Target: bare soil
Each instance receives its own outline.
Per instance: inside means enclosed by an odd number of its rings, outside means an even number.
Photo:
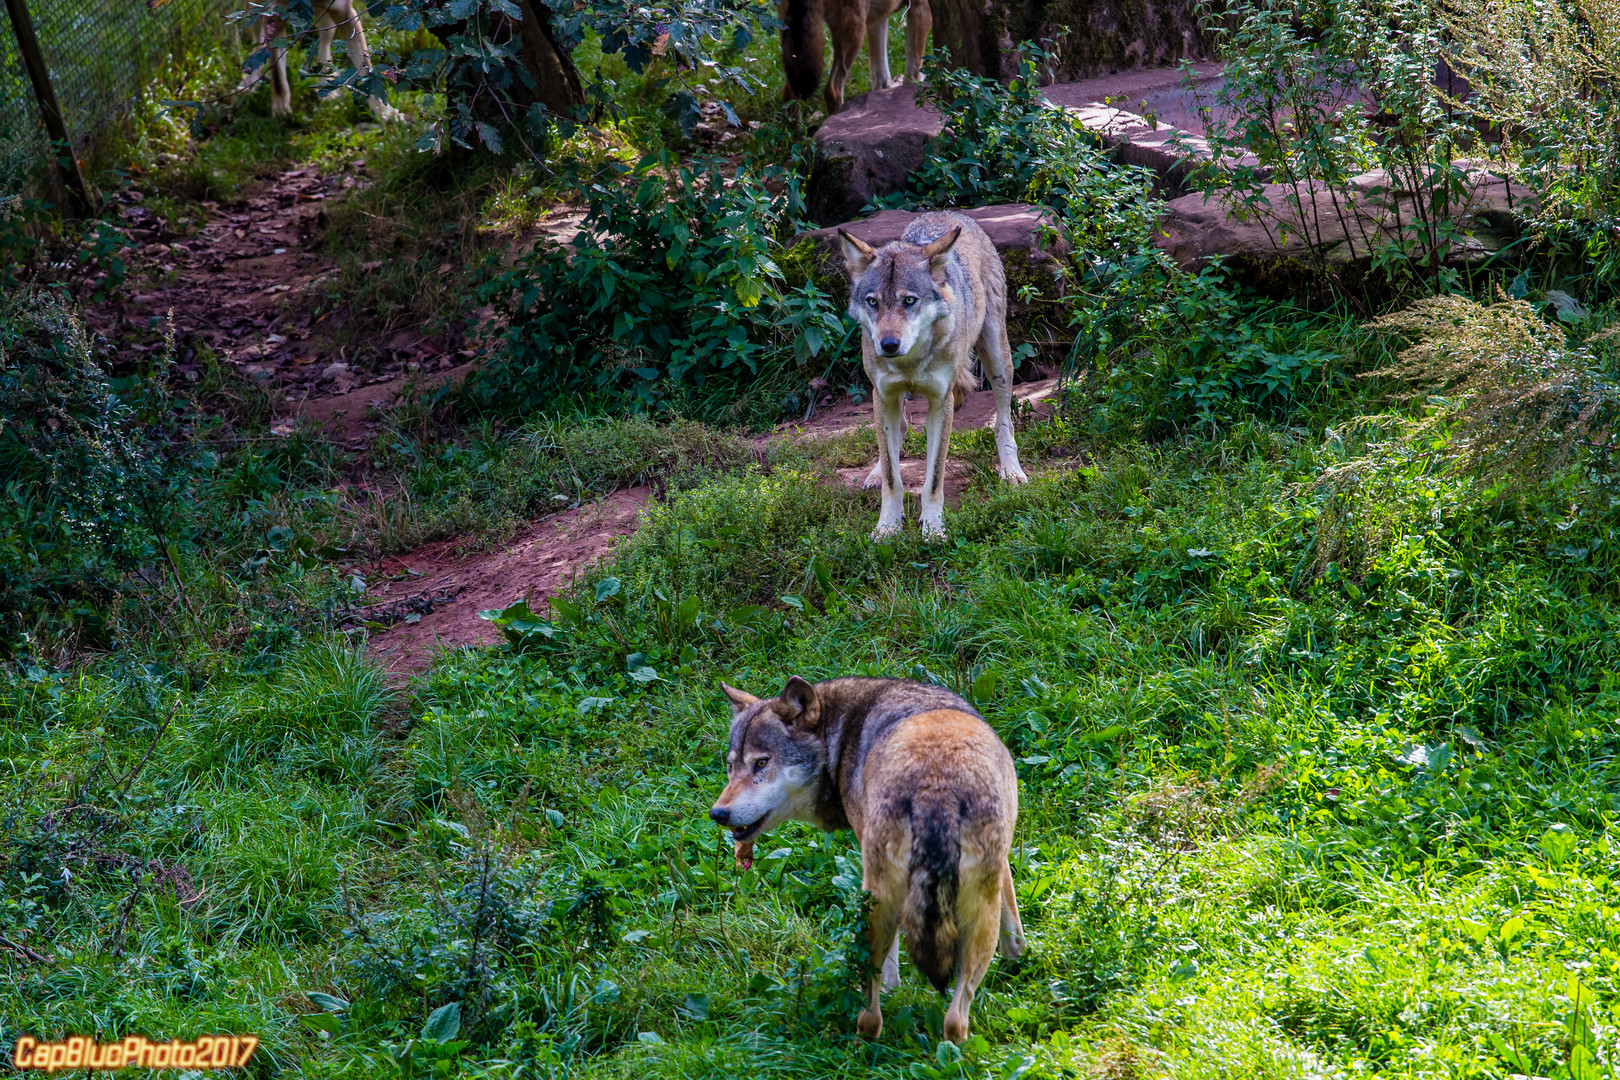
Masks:
[[[177,233],[144,206],[139,192],[123,192],[118,215],[137,247],[125,254],[129,280],[118,296],[89,308],[90,328],[127,343],[132,353],[160,349],[172,316],[179,377],[196,382],[204,374],[204,347],[241,376],[271,391],[281,418],[311,417],[336,441],[349,442],[365,437],[367,405],[394,403],[410,379],[422,387],[466,374],[473,352],[457,340],[409,328],[390,333],[344,331],[365,326],[364,317],[342,297],[328,298],[338,266],[322,244],[328,206],[345,192],[367,182],[360,162],[354,171],[332,176],[307,166],[279,172],[239,203],[201,203],[207,215],[200,231]]]
[[[634,532],[641,510],[653,492],[650,487],[640,486],[619,491],[596,502],[535,521],[496,550],[461,552],[461,540],[439,541],[402,556],[387,556],[377,569],[389,578],[367,590],[385,605],[409,598],[430,609],[413,622],[399,621],[372,638],[372,648],[390,670],[399,673],[418,671],[428,667],[440,649],[493,643],[500,638],[495,626],[477,616],[480,610],[504,607],[526,597],[532,610],[541,611],[544,601],[568,587],[578,575],[609,554],[616,541]]]
[[[617,542],[635,532],[641,510],[652,496],[652,488],[642,486],[619,491],[594,503],[538,520],[495,550],[463,551],[461,540],[440,541],[403,556],[386,558],[376,571],[388,579],[368,590],[381,604],[421,615],[415,622],[400,621],[374,634],[371,646],[390,670],[401,676],[427,668],[442,649],[491,644],[500,639],[495,627],[476,613],[527,599],[531,610],[543,612],[544,601],[564,590],[593,564],[610,556]],[[811,415],[809,421],[785,424],[760,441],[833,437],[871,426],[872,405],[844,398]],[[955,430],[961,431],[993,423],[994,395],[985,389],[970,395],[956,414]],[[1057,380],[1047,379],[1015,386],[1015,399],[1028,403],[1038,415],[1050,415]],[[955,503],[972,477],[972,467],[955,458],[947,462],[946,501]],[[908,459],[901,464],[907,491],[921,490],[925,462]],[[839,471],[848,489],[860,489],[873,463]],[[927,408],[921,399],[907,403],[907,422],[920,430]]]

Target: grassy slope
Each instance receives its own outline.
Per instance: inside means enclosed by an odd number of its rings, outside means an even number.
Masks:
[[[202,650],[146,666],[115,659],[83,675],[22,674],[4,688],[0,783],[15,860],[4,901],[7,935],[50,944],[48,966],[1,951],[0,1034],[261,1032],[265,1074],[376,1076],[437,1005],[462,1002],[467,1075],[1003,1075],[1033,1060],[1033,1075],[1310,1076],[1371,1071],[1390,1076],[1552,1074],[1584,1037],[1612,1049],[1617,939],[1606,826],[1616,809],[1614,588],[1609,513],[1571,505],[1482,505],[1448,481],[1405,473],[1338,527],[1322,501],[1292,488],[1343,452],[1293,431],[1250,426],[1223,442],[1154,447],[1089,440],[1061,420],[1026,433],[1032,459],[1052,450],[1095,454],[1092,468],[1051,463],[1025,491],[983,485],[950,518],[953,544],[875,548],[862,539],[875,508],[824,484],[814,455],[784,453],[768,473],[726,471],[671,497],[609,572],[620,588],[585,586],[581,621],[550,652],[461,654],[403,693],[390,691],[361,657],[314,638],[260,655],[255,674],[234,654]],[[722,679],[767,694],[789,673],[918,675],[977,690],[986,714],[1020,760],[1023,798],[1015,872],[1032,948],[1022,961],[993,964],[964,1062],[934,1050],[940,1004],[907,966],[880,1044],[858,1040],[839,988],[853,900],[834,880],[852,839],[791,825],[763,843],[760,868],[738,876],[703,813],[721,782]],[[331,1034],[300,1024],[312,989],[351,1003]],[[144,769],[126,782],[165,717],[173,718]],[[660,676],[646,683],[627,676],[631,653]]]

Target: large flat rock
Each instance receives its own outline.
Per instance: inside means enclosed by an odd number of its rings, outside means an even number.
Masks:
[[[1402,189],[1380,170],[1353,177],[1344,191],[1279,184],[1263,185],[1263,202],[1251,206],[1227,195],[1190,194],[1168,202],[1156,242],[1180,267],[1193,270],[1218,256],[1254,263],[1294,263],[1314,265],[1318,258],[1330,269],[1369,258],[1377,249],[1402,237],[1401,223],[1421,220],[1413,205],[1417,195]],[[1468,198],[1459,200],[1451,216],[1463,236],[1445,255],[1452,265],[1478,262],[1499,250],[1513,237],[1515,218],[1526,211],[1527,192],[1482,168],[1467,169]]]
[[[1181,266],[1193,268],[1222,255],[1240,264],[1317,265],[1310,247],[1319,247],[1326,265],[1339,266],[1363,260],[1398,236],[1397,222],[1419,219],[1411,193],[1398,192],[1383,173],[1370,173],[1352,180],[1348,193],[1266,184],[1259,208],[1243,205],[1229,195],[1188,194],[1189,171],[1213,155],[1204,135],[1212,107],[1223,77],[1219,64],[1207,63],[1123,72],[1048,86],[1042,92],[1051,104],[1070,110],[1109,147],[1114,160],[1151,169],[1167,202],[1158,244]],[[871,198],[904,189],[909,174],[921,166],[943,125],[938,115],[917,105],[913,88],[903,86],[853,98],[848,109],[828,119],[816,136],[818,158],[810,189],[811,218],[823,226],[854,217]],[[1484,169],[1469,166],[1470,195],[1453,216],[1465,235],[1445,255],[1453,263],[1478,262],[1512,238],[1524,195]],[[1039,218],[1030,207],[1019,205],[970,210],[1004,253],[1025,251],[1033,264],[1053,258],[1035,239]],[[900,236],[910,215],[887,211],[848,226],[864,239],[877,244]],[[842,269],[835,238],[829,228],[805,234],[822,245]],[[1258,166],[1254,158],[1244,154],[1232,164]]]
[[[872,91],[849,100],[842,111],[827,118],[815,134],[816,158],[808,188],[807,210],[811,219],[821,225],[831,225],[855,217],[871,198],[904,189],[908,176],[923,165],[929,144],[942,132],[942,121],[938,113],[917,104],[915,86],[901,85],[884,90]]]
[[[1110,146],[1117,161],[1153,169],[1166,195],[1183,195],[1189,156],[1207,155],[1198,103],[1211,99],[1221,83],[1221,65],[1209,63],[1190,66],[1194,88],[1183,86],[1185,71],[1179,67],[1137,70],[1045,87],[1043,93],[1051,103],[1072,110]],[[842,111],[827,118],[815,134],[816,159],[807,190],[808,214],[820,226],[853,219],[871,199],[904,190],[909,176],[925,163],[930,145],[943,129],[940,114],[917,103],[915,87],[902,85],[853,97]]]
[[[1050,259],[1052,240],[1041,235],[1050,222],[1037,208],[1021,203],[952,210],[975,220],[1003,255],[1015,251],[1040,259]],[[865,218],[844,223],[841,227],[858,238],[874,246],[880,246],[899,239],[918,213],[892,209],[882,211]],[[842,254],[836,225],[800,233],[794,237],[794,243],[809,239],[842,262]]]

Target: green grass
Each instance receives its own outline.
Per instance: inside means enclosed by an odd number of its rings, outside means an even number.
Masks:
[[[18,669],[5,682],[0,785],[8,809],[2,934],[49,953],[48,965],[5,952],[1,1034],[260,1032],[267,1075],[387,1076],[434,1008],[461,1003],[460,1054],[417,1042],[407,1053],[417,1069],[469,1076],[1004,1076],[1028,1064],[1030,1076],[1570,1076],[1571,1055],[1612,1052],[1619,949],[1607,829],[1618,805],[1614,556],[1566,554],[1617,526],[1589,501],[1488,503],[1458,481],[1403,467],[1335,532],[1307,482],[1346,452],[1332,439],[1254,423],[1225,441],[1151,445],[1089,436],[1077,413],[1026,432],[1036,482],[1013,490],[983,479],[947,517],[951,543],[870,545],[871,495],[843,493],[824,478],[838,446],[692,475],[575,598],[581,614],[529,652],[467,651],[399,693],[353,651],[304,633],[251,667],[229,646],[109,658],[70,674]],[[790,673],[914,675],[973,692],[1019,762],[1022,804],[1014,868],[1031,951],[993,964],[964,1058],[937,1048],[941,1003],[907,965],[878,1044],[856,1038],[845,990],[853,839],[792,824],[768,839],[756,871],[739,875],[704,812],[720,784],[725,713],[718,680],[768,694]],[[659,436],[688,447],[693,437],[645,424],[593,445],[621,448],[594,474],[618,482]],[[332,1023],[318,1018],[310,990],[348,1002]],[[551,425],[551,445],[590,429]]]
[[[1,314],[0,384],[22,418],[0,447],[19,476],[81,475],[17,511],[18,542],[0,546],[0,584],[22,599],[0,689],[0,1054],[16,1036],[260,1034],[256,1076],[614,1077],[1614,1077],[1620,1016],[1620,929],[1609,825],[1620,808],[1620,617],[1611,480],[1572,472],[1493,493],[1444,468],[1438,445],[1378,441],[1354,420],[1389,406],[1386,386],[1354,376],[1385,361],[1390,344],[1346,319],[1233,300],[1113,340],[1103,373],[1070,388],[1056,417],[1020,431],[1029,486],[996,483],[988,432],[961,432],[952,451],[975,470],[943,544],[869,541],[877,494],[848,491],[833,471],[869,461],[871,434],[768,448],[694,421],[555,414],[446,432],[425,403],[386,415],[373,445],[353,457],[308,435],[238,439],[137,379],[101,387],[83,344],[19,299]],[[912,676],[969,693],[1017,758],[1022,802],[1013,864],[1030,952],[992,964],[963,1053],[938,1045],[943,1004],[905,964],[878,1043],[854,1036],[860,869],[852,837],[785,825],[744,875],[704,813],[720,787],[727,716],[719,680],[767,695],[790,674]],[[493,544],[524,521],[642,482],[659,489],[638,532],[514,647],[461,651],[402,686],[341,625],[360,596],[351,569],[434,538]],[[377,318],[405,318],[435,259],[467,257],[490,220],[520,221],[547,197],[542,179],[412,157],[402,131],[358,131],[353,105],[310,103],[291,125],[245,112],[169,164],[229,191],[270,167],[365,157],[381,181],[332,217],[354,252],[403,239],[397,276],[357,300]],[[1267,356],[1313,355],[1315,378],[1261,394],[1248,332],[1260,328]],[[670,136],[642,107],[588,151],[610,157]],[[164,502],[174,572],[131,501],[154,490]],[[136,456],[119,458],[100,421],[116,405]]]

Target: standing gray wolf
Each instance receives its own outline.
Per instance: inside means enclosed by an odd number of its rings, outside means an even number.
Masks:
[[[845,81],[858,57],[863,34],[868,44],[873,89],[885,89],[894,84],[889,72],[887,48],[888,20],[907,0],[782,0],[779,6],[782,60],[786,76],[783,100],[808,99],[814,94],[821,80],[824,51],[823,21],[831,31],[835,55],[824,93],[828,114],[839,112],[843,105]],[[906,83],[920,82],[922,54],[932,23],[928,0],[911,0],[907,10]]]
[[[751,864],[753,839],[784,820],[803,820],[829,830],[852,827],[862,850],[863,887],[872,897],[869,943],[874,964],[882,956],[882,985],[898,985],[898,930],[904,930],[911,959],[941,994],[955,973],[955,991],[944,1021],[944,1037],[960,1044],[967,1035],[971,1002],[997,947],[1006,957],[1020,956],[1025,946],[1008,860],[1017,812],[1017,780],[1011,755],[982,717],[962,698],[941,688],[904,680],[845,678],[812,684],[794,675],[778,697],[765,700],[721,684],[734,709],[726,764],[729,781],[709,814],[732,832],[739,866]],[[875,1038],[881,1031],[880,988],[875,967],[866,977],[867,1006],[858,1019],[860,1033]]]
[[[1006,328],[1006,291],[1004,265],[992,242],[975,221],[957,212],[919,214],[898,240],[876,250],[842,228],[838,230],[851,283],[850,315],[861,324],[863,364],[871,383],[879,449],[878,462],[864,483],[868,488],[882,485],[882,502],[874,539],[890,535],[900,528],[903,515],[903,490],[899,465],[906,424],[901,395],[908,392],[926,398],[926,473],[921,499],[920,524],[925,537],[943,537],[944,473],[955,410],[976,384],[970,365],[975,346],[995,395],[995,437],[1002,479],[1015,484],[1028,481],[1019,463],[1011,418],[1012,361]]]
[[[370,54],[364,31],[352,0],[313,0],[314,26],[319,33],[318,62],[324,67],[332,64],[331,43],[341,30],[350,60],[363,76],[371,70]],[[292,110],[291,93],[285,49],[276,49],[264,66],[269,69],[273,116],[289,116]],[[261,48],[286,33],[285,5],[255,2],[249,5],[249,13],[256,13]],[[366,103],[377,120],[389,122],[403,120],[403,115],[380,97],[369,95]],[[247,90],[265,76],[261,68],[245,72],[240,89]]]

